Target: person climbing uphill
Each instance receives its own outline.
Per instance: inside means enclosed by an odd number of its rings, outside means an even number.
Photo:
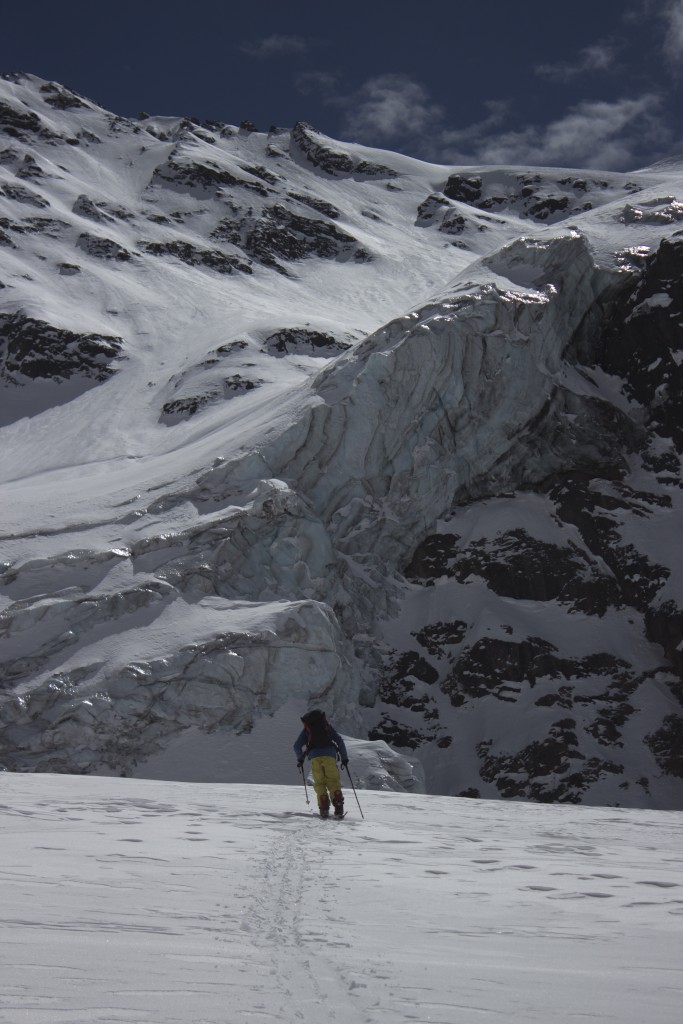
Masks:
[[[324,711],[314,709],[301,716],[304,728],[293,745],[297,758],[297,767],[302,770],[306,756],[310,762],[320,815],[323,819],[329,817],[330,803],[334,806],[334,816],[341,819],[344,815],[344,802],[339,771],[336,760],[338,753],[343,767],[348,766],[348,757],[344,742],[341,736],[327,720]]]

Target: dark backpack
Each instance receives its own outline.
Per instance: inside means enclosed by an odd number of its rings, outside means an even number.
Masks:
[[[302,720],[306,733],[306,745],[308,750],[324,747],[331,745],[337,747],[332,735],[330,726],[323,711],[319,710],[313,710],[302,716]]]

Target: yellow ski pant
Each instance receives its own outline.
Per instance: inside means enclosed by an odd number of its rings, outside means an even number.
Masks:
[[[336,793],[341,791],[341,782],[339,772],[335,758],[330,756],[313,757],[310,762],[314,785],[315,792],[318,797],[323,796],[329,791],[331,797]]]

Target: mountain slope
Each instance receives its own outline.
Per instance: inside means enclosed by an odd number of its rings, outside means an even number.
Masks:
[[[447,168],[327,139],[306,125],[268,132],[166,117],[125,121],[57,85],[27,76],[6,76],[2,83],[0,331],[3,339],[4,629],[2,764],[11,769],[144,773],[149,757],[169,757],[188,728],[228,736],[249,731],[293,701],[325,703],[345,732],[386,741],[423,759],[431,792],[680,807],[682,795],[680,469],[681,167],[675,163],[627,175],[526,168]]]

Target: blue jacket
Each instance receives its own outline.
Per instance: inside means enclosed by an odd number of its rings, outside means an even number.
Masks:
[[[312,748],[305,751],[306,755],[309,760],[316,757],[327,756],[335,758],[338,750],[341,757],[342,761],[348,761],[348,756],[344,742],[340,734],[329,724],[330,735],[333,742],[327,745]],[[307,741],[307,733],[304,728],[294,744],[294,749],[298,760],[304,760],[304,751]]]

